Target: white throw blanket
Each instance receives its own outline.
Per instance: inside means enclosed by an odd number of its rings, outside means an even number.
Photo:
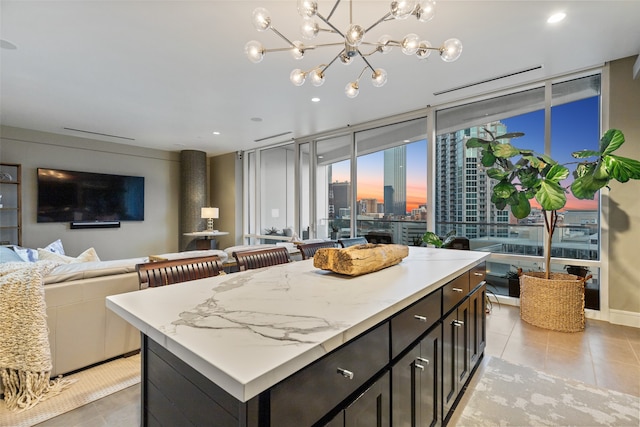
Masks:
[[[49,261],[40,261],[35,263],[19,262],[0,264],[0,374],[4,389],[4,399],[8,408],[12,410],[25,410],[50,397],[57,394],[70,385],[72,381],[60,378],[50,381],[50,374],[52,366],[46,318],[46,305],[44,295],[43,277],[59,264]]]

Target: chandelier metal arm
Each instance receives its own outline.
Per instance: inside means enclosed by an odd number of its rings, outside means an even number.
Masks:
[[[323,73],[345,52],[345,49],[343,49],[326,65],[325,64],[324,67],[321,71]],[[322,64],[317,67],[323,66]]]
[[[374,23],[364,31],[367,33],[372,29],[381,23],[386,21],[387,20],[392,16],[390,12],[384,15],[384,16]]]
[[[375,70],[371,65],[365,56],[364,56],[358,51],[363,60],[369,69],[371,69],[372,72],[375,72]],[[362,72],[360,76],[359,79],[362,75]],[[365,69],[366,71],[366,66]],[[364,70],[363,71],[364,73]]]
[[[280,37],[292,47],[294,48],[296,47],[294,43],[286,37],[275,28],[273,26],[269,28]]]
[[[342,37],[344,38],[345,36],[343,32],[342,32],[332,24],[329,20],[331,18],[326,18],[320,14],[318,13],[315,15],[319,18],[333,30],[333,32],[337,33],[338,34]]]
[[[341,1],[342,0],[336,0],[336,1],[329,14],[326,19],[329,20],[330,20],[333,14],[336,10]]]

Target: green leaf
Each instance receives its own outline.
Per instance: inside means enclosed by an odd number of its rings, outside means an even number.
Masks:
[[[438,248],[442,246],[442,241],[439,236],[432,232],[427,231],[423,236],[422,239],[424,243],[430,244]]]
[[[592,162],[591,162],[586,163],[584,162],[579,164],[576,168],[573,173],[574,178],[579,178],[584,176],[588,174],[593,174],[596,164]]]
[[[571,153],[572,157],[577,158],[600,157],[601,153],[602,152],[591,150],[580,150],[582,151],[578,151]]]
[[[540,187],[536,193],[535,198],[543,209],[549,211],[558,210],[565,206],[566,202],[566,195],[565,191],[558,183],[550,181],[544,180],[540,183]]]
[[[608,180],[596,179],[592,174],[588,174],[581,177],[575,179],[571,186],[571,191],[576,198],[585,200],[586,199],[592,200],[597,192],[608,184]]]
[[[519,137],[524,136],[524,133],[520,132],[511,132],[513,133],[509,133],[502,135],[501,135],[495,138],[495,140],[506,139],[518,138]]]
[[[569,169],[564,166],[556,164],[549,169],[545,176],[545,180],[550,181],[557,183],[564,179],[566,179],[569,175]]]
[[[513,193],[517,191],[516,187],[508,181],[502,181],[494,187],[493,192],[498,198],[507,199]]]
[[[518,178],[523,188],[534,188],[538,186],[541,180],[537,170],[533,168],[528,168],[522,169],[518,172]]]
[[[498,144],[493,145],[493,152],[496,157],[501,158],[508,158],[513,157],[520,154],[520,150],[514,147],[508,143],[504,143]]]
[[[509,173],[497,168],[492,168],[487,170],[487,174],[490,178],[498,180],[502,180],[508,177]]]
[[[519,219],[525,218],[530,214],[531,210],[531,206],[528,198],[525,192],[518,192],[518,203],[514,205],[511,205],[511,211],[514,216]]]
[[[469,148],[483,148],[487,146],[490,142],[486,140],[475,137],[474,138],[470,138],[466,143],[466,147]]]
[[[640,161],[624,157],[613,155],[609,155],[604,157],[603,161],[609,173],[611,178],[623,183],[628,181],[630,179],[640,179]]]
[[[601,139],[600,144],[600,150],[603,156],[608,155],[617,150],[625,141],[624,135],[620,130],[614,129],[610,129],[605,133]]]
[[[487,149],[483,151],[481,161],[482,165],[486,167],[490,167],[494,165],[496,160],[496,158],[491,151]]]

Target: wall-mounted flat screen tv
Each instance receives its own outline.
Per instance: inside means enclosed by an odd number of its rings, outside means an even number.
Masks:
[[[144,177],[115,175],[85,172],[38,168],[37,173],[37,222],[42,223],[48,222],[131,221],[144,221]]]

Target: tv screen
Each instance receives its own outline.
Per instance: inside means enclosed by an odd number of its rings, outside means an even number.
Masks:
[[[41,223],[48,222],[130,221],[144,221],[144,177],[116,175],[38,168],[37,172],[38,194],[38,205],[37,222]]]

